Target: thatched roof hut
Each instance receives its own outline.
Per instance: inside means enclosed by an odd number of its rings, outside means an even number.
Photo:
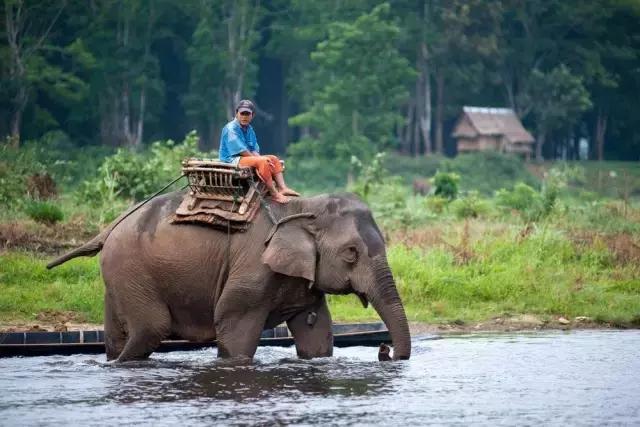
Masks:
[[[502,108],[471,107],[465,105],[462,114],[455,125],[452,135],[457,141],[458,152],[464,152],[490,150],[497,150],[503,152],[522,154],[529,159],[533,151],[534,138],[523,126],[521,122],[512,109]]]

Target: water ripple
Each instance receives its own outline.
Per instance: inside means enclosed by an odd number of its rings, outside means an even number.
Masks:
[[[516,425],[589,425],[612,424],[635,425],[640,424],[640,382],[640,331],[581,331],[568,333],[493,334],[458,336],[435,341],[414,339],[412,360],[395,363],[378,363],[376,348],[353,347],[335,350],[335,357],[307,361],[296,359],[294,348],[259,348],[254,364],[240,364],[216,359],[215,349],[155,354],[147,361],[118,364],[107,362],[104,356],[87,355],[0,359],[0,425],[46,425],[57,424],[100,425],[114,424],[193,425],[274,425],[369,425],[373,424]]]

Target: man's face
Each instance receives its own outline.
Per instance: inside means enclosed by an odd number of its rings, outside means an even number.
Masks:
[[[238,111],[236,114],[236,118],[241,125],[242,126],[247,126],[251,123],[253,116],[252,112],[246,111]]]

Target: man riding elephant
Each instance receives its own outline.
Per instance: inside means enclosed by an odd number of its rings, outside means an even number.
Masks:
[[[283,169],[279,158],[273,155],[259,155],[260,150],[255,132],[250,124],[255,114],[255,106],[250,100],[242,100],[237,105],[235,118],[224,127],[221,133],[219,154],[222,161],[243,167],[255,167],[259,177],[265,184],[270,193],[273,200],[279,203],[287,203],[290,196],[299,196],[299,194],[288,187],[284,180]],[[274,184],[273,179],[277,183],[277,189]]]

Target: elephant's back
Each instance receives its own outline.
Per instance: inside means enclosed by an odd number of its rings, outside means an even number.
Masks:
[[[173,266],[182,269],[192,268],[194,263],[202,262],[205,257],[223,243],[222,239],[226,234],[212,228],[193,224],[172,224],[171,219],[184,196],[185,191],[179,191],[166,194],[155,198],[133,213],[114,228],[106,240],[102,251],[101,258],[104,269],[110,262],[138,264],[140,269],[148,269],[152,271],[165,271]]]

